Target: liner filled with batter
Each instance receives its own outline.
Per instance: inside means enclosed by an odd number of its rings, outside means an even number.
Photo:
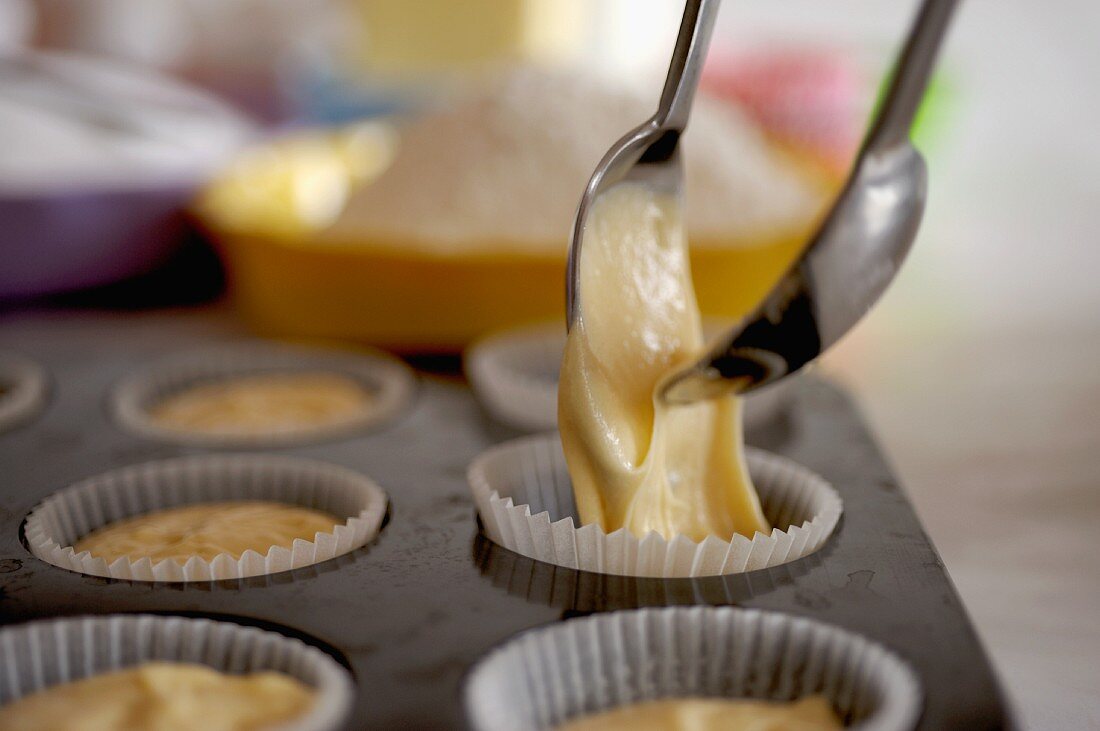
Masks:
[[[210,581],[270,574],[315,564],[351,552],[375,538],[387,511],[387,495],[369,477],[342,466],[297,457],[246,454],[186,457],[130,466],[87,479],[51,495],[30,511],[23,528],[31,553],[52,564],[90,575],[144,581]]]
[[[247,344],[215,346],[176,354],[134,371],[116,384],[111,393],[111,410],[121,426],[137,435],[166,442],[224,448],[284,446],[337,438],[383,423],[395,417],[409,403],[416,381],[410,369],[391,355],[363,348],[353,352],[256,342]]]
[[[911,731],[921,712],[921,688],[915,672],[892,651],[857,634],[814,620],[766,611],[728,607],[674,607],[609,612],[560,622],[519,634],[488,653],[471,670],[463,693],[467,718],[473,731],[544,731],[570,728],[569,723],[603,712],[649,702],[697,699],[768,702],[782,705],[798,700],[819,705],[822,699],[840,721],[866,731]],[[763,723],[745,728],[807,728],[794,723],[774,725]],[[689,729],[738,728],[733,725],[690,725]],[[629,728],[649,728],[638,722]],[[579,728],[602,728],[596,724]]]
[[[343,727],[355,694],[349,673],[327,653],[302,641],[271,631],[206,619],[144,615],[109,615],[37,621],[0,628],[0,717],[2,728],[41,728],[48,719],[50,728],[90,728],[91,721],[145,728],[256,728],[254,721],[268,720],[261,727],[290,731],[331,731]],[[72,707],[79,711],[70,727],[63,712]]]

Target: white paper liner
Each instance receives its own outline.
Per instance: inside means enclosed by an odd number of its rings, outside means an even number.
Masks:
[[[505,330],[479,341],[468,350],[464,358],[465,371],[479,401],[492,418],[515,429],[526,432],[538,432],[555,429],[557,425],[557,392],[558,378],[566,337],[564,324],[556,323]],[[742,401],[743,422],[746,430],[762,428],[784,410],[789,402],[793,380],[789,378],[748,394]],[[708,330],[715,330],[716,326],[708,324]]]
[[[597,524],[580,527],[568,470],[557,433],[523,437],[498,445],[476,458],[468,470],[468,480],[487,536],[497,544],[525,556],[564,567],[607,574],[671,578],[732,574],[775,566],[799,559],[821,548],[837,524],[843,507],[839,495],[822,478],[789,460],[757,449],[747,448],[748,467],[767,519],[774,527],[770,534],[756,533],[752,539],[736,534],[730,542],[711,536],[698,543],[682,535],[668,541],[655,532],[641,539],[623,528],[608,534]]]
[[[185,582],[238,579],[290,570],[326,561],[365,545],[377,535],[387,510],[387,495],[368,477],[345,467],[303,458],[269,455],[208,455],[165,460],[131,466],[92,477],[55,493],[35,507],[24,522],[24,536],[33,555],[56,566],[91,575],[128,580]],[[196,556],[181,565],[171,558],[155,563],[148,557],[133,560],[123,557],[111,562],[73,549],[74,542],[94,530],[124,518],[191,504],[235,500],[268,500],[316,509],[345,520],[330,532],[318,532],[312,541],[296,539],[290,547],[273,546],[265,555],[249,550],[238,559],[223,553],[208,561]]]
[[[845,722],[865,731],[910,731],[920,716],[922,701],[921,687],[913,670],[892,652],[857,634],[810,619],[753,609],[694,607],[620,611],[571,620],[521,634],[491,652],[473,667],[463,692],[467,716],[474,731],[542,731],[577,717],[647,700],[695,696],[786,701],[822,693]]]
[[[555,428],[557,420],[557,383],[566,337],[564,322],[506,330],[476,342],[465,354],[464,363],[467,376],[479,400],[494,419],[523,431],[542,431]]]
[[[36,414],[45,406],[49,389],[49,380],[43,368],[33,361],[20,355],[5,351],[0,353],[0,387],[3,391],[0,395],[0,431],[4,431],[15,426]]]
[[[109,615],[36,621],[0,629],[0,704],[5,704],[57,684],[74,681],[152,661],[198,663],[232,675],[268,671],[282,672],[316,689],[316,701],[305,715],[271,729],[281,731],[331,731],[340,727],[348,715],[355,694],[348,672],[328,654],[299,640],[270,631],[207,619],[145,615]]]
[[[110,407],[117,422],[126,429],[140,436],[172,443],[209,447],[251,448],[284,446],[340,437],[384,422],[395,416],[409,402],[415,387],[415,378],[410,369],[397,359],[381,351],[343,351],[308,348],[270,343],[253,343],[241,345],[223,345],[178,354],[140,370],[120,380],[112,390]],[[360,383],[371,393],[372,399],[360,416],[333,424],[281,426],[273,424],[264,432],[212,433],[174,428],[159,424],[150,417],[150,408],[166,398],[194,386],[240,376],[288,372],[309,373],[320,372],[344,375]]]

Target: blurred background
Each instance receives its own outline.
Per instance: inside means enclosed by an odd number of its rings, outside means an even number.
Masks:
[[[574,104],[579,129],[626,129],[600,89],[649,104],[656,97],[682,6],[673,0],[282,0],[0,0],[0,297],[6,318],[69,307],[121,311],[184,307],[268,336],[346,338],[413,353],[452,353],[497,328],[558,317],[568,219],[550,232],[482,234],[492,242],[453,241],[410,207],[406,222],[372,214],[423,190],[425,210],[497,201],[494,191],[455,192],[514,174],[478,167],[478,180],[463,179],[463,153],[507,161],[509,150],[463,151],[463,125],[517,120],[515,144],[570,146],[573,133],[539,126],[539,114],[561,114],[549,92],[598,77],[600,87],[560,100]],[[970,0],[961,8],[915,134],[931,170],[930,201],[921,234],[902,275],[876,310],[818,367],[854,390],[905,483],[966,602],[1028,728],[1100,728],[1094,668],[1100,656],[1100,575],[1092,565],[1100,524],[1100,289],[1093,280],[1100,261],[1100,43],[1100,5],[1074,0],[1051,7],[1022,0]],[[726,2],[703,84],[710,94],[735,111],[745,146],[763,141],[776,163],[826,200],[843,177],[912,11],[911,4],[863,0]],[[695,264],[701,301],[711,315],[738,316],[747,302],[725,294],[733,276],[747,298],[792,257],[809,208],[766,230],[728,232],[736,247],[708,241]],[[402,138],[426,141],[416,159]],[[581,140],[603,150],[612,139]]]

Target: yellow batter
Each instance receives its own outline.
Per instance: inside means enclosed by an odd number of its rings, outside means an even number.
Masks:
[[[602,194],[591,211],[579,261],[579,315],[568,336],[559,385],[559,428],[582,524],[598,523],[608,532],[624,527],[641,538],[652,530],[669,539],[680,533],[696,541],[712,535],[728,541],[736,533],[750,537],[757,531],[769,531],[743,457],[739,402],[731,396],[685,406],[665,406],[654,397],[659,383],[679,366],[692,360],[704,347],[701,318],[694,296],[679,201],[626,182]]]
[[[118,521],[92,532],[77,542],[74,548],[77,552],[87,551],[110,562],[127,555],[133,561],[147,556],[155,562],[166,559],[173,559],[182,564],[194,555],[210,561],[220,553],[227,553],[238,559],[249,548],[265,556],[272,546],[290,548],[296,538],[313,542],[316,532],[331,532],[342,520],[323,512],[298,506],[266,501],[231,501],[214,503],[202,503],[150,513]]]
[[[155,662],[120,671],[107,673],[45,689],[0,708],[0,727],[6,731],[248,731],[264,729],[298,718],[307,712],[314,701],[315,691],[293,678],[277,672],[265,672],[242,676],[226,675],[205,666],[193,664]]]
[[[176,430],[214,434],[269,434],[300,428],[332,426],[354,420],[370,408],[373,400],[371,393],[353,378],[333,373],[270,373],[234,377],[192,387],[164,399],[150,410],[152,420],[160,426]]]
[[[558,727],[557,731],[831,731],[844,728],[823,696],[811,696],[792,702],[776,702],[702,698],[653,701],[630,705],[583,717]]]

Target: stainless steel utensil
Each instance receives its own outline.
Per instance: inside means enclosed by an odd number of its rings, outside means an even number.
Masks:
[[[578,271],[580,254],[589,211],[598,196],[612,186],[625,180],[640,182],[659,190],[678,195],[682,187],[682,165],[678,149],[678,141],[686,126],[721,0],[687,0],[682,21],[656,115],[628,133],[611,147],[597,167],[584,192],[575,218],[568,261],[567,288],[567,324],[570,329],[579,313]]]
[[[800,257],[757,308],[732,331],[714,344],[700,360],[667,380],[660,391],[668,402],[687,403],[729,392],[747,392],[793,373],[820,355],[852,328],[873,305],[894,278],[915,237],[925,205],[927,178],[924,160],[910,143],[909,132],[957,0],[924,0],[898,62],[886,96],[862,146],[850,176],[829,214]]]

